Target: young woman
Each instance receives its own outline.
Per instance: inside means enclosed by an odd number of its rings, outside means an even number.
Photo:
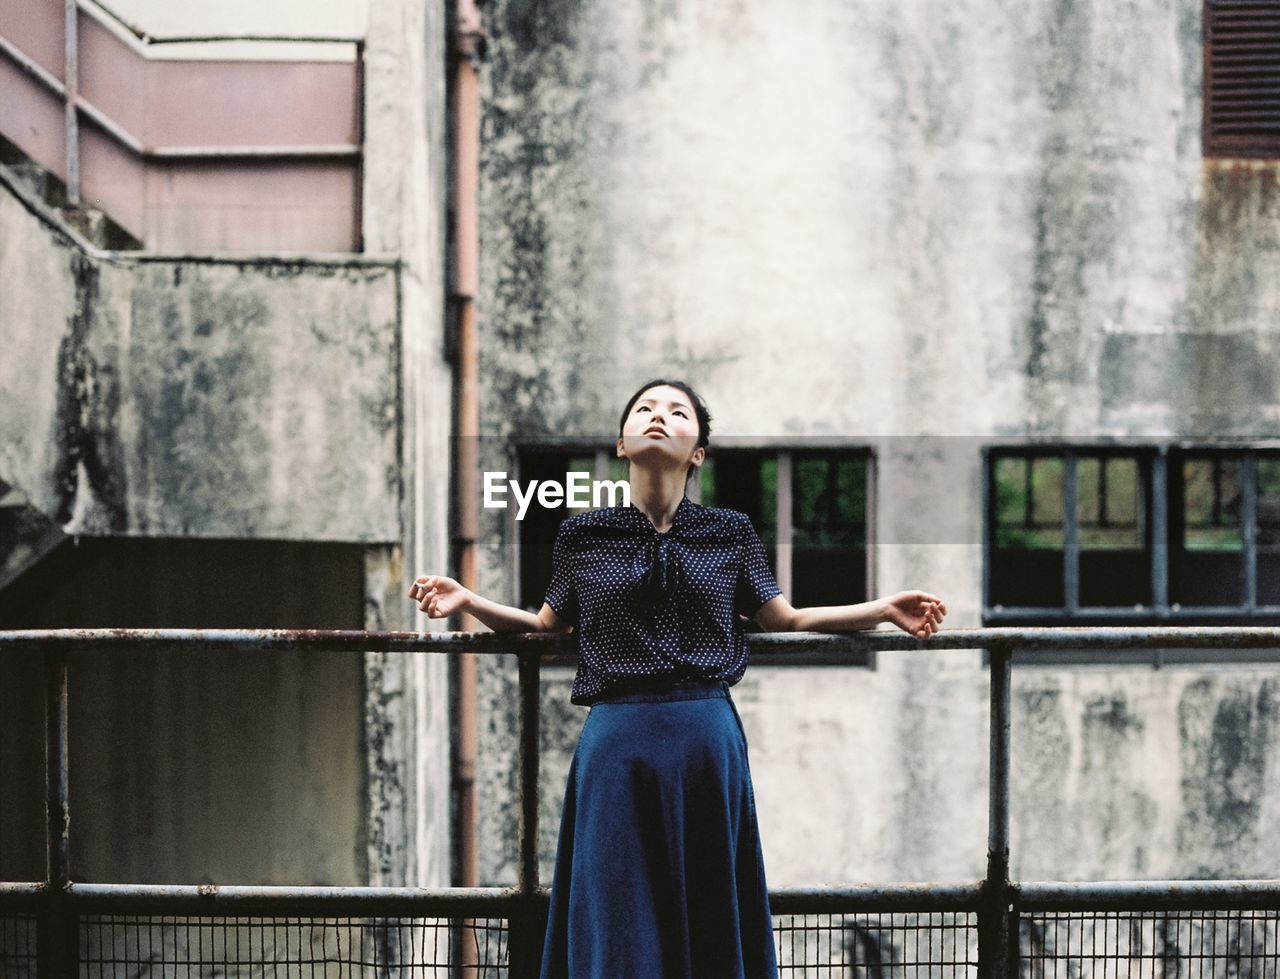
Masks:
[[[568,774],[542,965],[542,979],[775,979],[778,971],[744,730],[729,691],[748,665],[741,615],[772,631],[849,632],[888,622],[924,640],[935,633],[947,610],[940,598],[915,590],[856,605],[794,609],[779,590],[757,533],[744,513],[693,504],[684,494],[688,479],[706,458],[711,418],[699,396],[684,382],[655,379],[641,386],[623,409],[615,451],[629,462],[631,505],[579,513],[563,520],[553,547],[553,567],[544,605],[537,614],[494,603],[441,576],[419,577],[408,592],[433,619],[463,610],[498,632],[578,630],[580,659],[570,701],[590,707]]]

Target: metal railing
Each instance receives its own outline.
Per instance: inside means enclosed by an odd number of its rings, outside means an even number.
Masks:
[[[279,974],[537,976],[549,895],[540,880],[537,848],[539,691],[541,666],[572,661],[574,639],[555,635],[221,630],[59,630],[0,632],[0,655],[44,654],[46,703],[47,874],[43,882],[0,884],[0,976],[155,975],[260,973],[267,963]],[[519,674],[519,875],[515,888],[270,887],[261,886],[86,884],[72,880],[67,729],[68,651],[100,653],[178,648],[186,652],[322,650],[351,652],[516,654]],[[1204,649],[1280,647],[1280,628],[1029,628],[949,630],[923,642],[901,633],[871,632],[851,635],[767,634],[750,636],[753,665],[865,664],[874,653],[922,649],[986,649],[990,666],[990,765],[987,875],[974,883],[772,889],[770,894],[781,971],[788,975],[954,977],[993,979],[1127,975],[1165,979],[1187,975],[1280,979],[1280,881],[1016,882],[1009,880],[1010,686],[1012,651],[1076,649],[1098,651],[1169,646]]]

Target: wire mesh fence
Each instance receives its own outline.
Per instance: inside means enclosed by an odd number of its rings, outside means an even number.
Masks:
[[[27,914],[0,914],[0,979],[15,979],[36,975],[37,924],[35,916]]]
[[[79,975],[84,979],[146,976],[152,979],[186,979],[196,976],[290,979],[353,979],[357,977],[391,977],[397,979],[495,979],[508,976],[508,927],[505,919],[468,919],[465,923],[443,918],[357,918],[353,917],[112,915],[96,914],[80,916]],[[22,928],[17,916],[0,917],[0,977],[37,977],[35,924]]]
[[[1279,910],[1235,909],[1231,910],[1105,911],[1036,912],[1024,914],[1019,921],[1019,979],[1220,979],[1276,979],[1280,975]]]
[[[85,979],[149,977],[171,979],[205,976],[286,979],[347,979],[351,977],[394,977],[398,979],[486,979],[509,976],[509,919],[389,918],[271,916],[207,916],[85,914],[79,918],[79,975]],[[1018,918],[1016,959],[1019,979],[1280,979],[1280,909],[1023,912]],[[774,925],[780,976],[801,979],[978,979],[978,916],[973,912],[775,914]],[[0,979],[35,979],[39,974],[37,952],[38,918],[27,913],[0,914]]]
[[[977,915],[970,913],[915,913],[774,915],[775,940],[778,947],[780,976],[798,979],[889,979],[976,979],[978,960]]]

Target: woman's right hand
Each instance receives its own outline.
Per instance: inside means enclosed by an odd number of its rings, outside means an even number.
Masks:
[[[430,618],[441,618],[446,617],[460,610],[465,611],[474,596],[469,590],[453,579],[445,576],[424,576],[416,579],[409,591],[409,597],[419,602],[419,609],[427,613]]]

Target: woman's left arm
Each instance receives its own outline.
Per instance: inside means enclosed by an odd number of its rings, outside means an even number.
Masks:
[[[805,631],[831,633],[852,632],[872,629],[885,621],[920,639],[927,639],[937,631],[946,613],[945,603],[938,597],[922,591],[904,591],[888,597],[854,605],[794,608],[784,596],[778,595],[761,606],[753,618],[767,631]]]

